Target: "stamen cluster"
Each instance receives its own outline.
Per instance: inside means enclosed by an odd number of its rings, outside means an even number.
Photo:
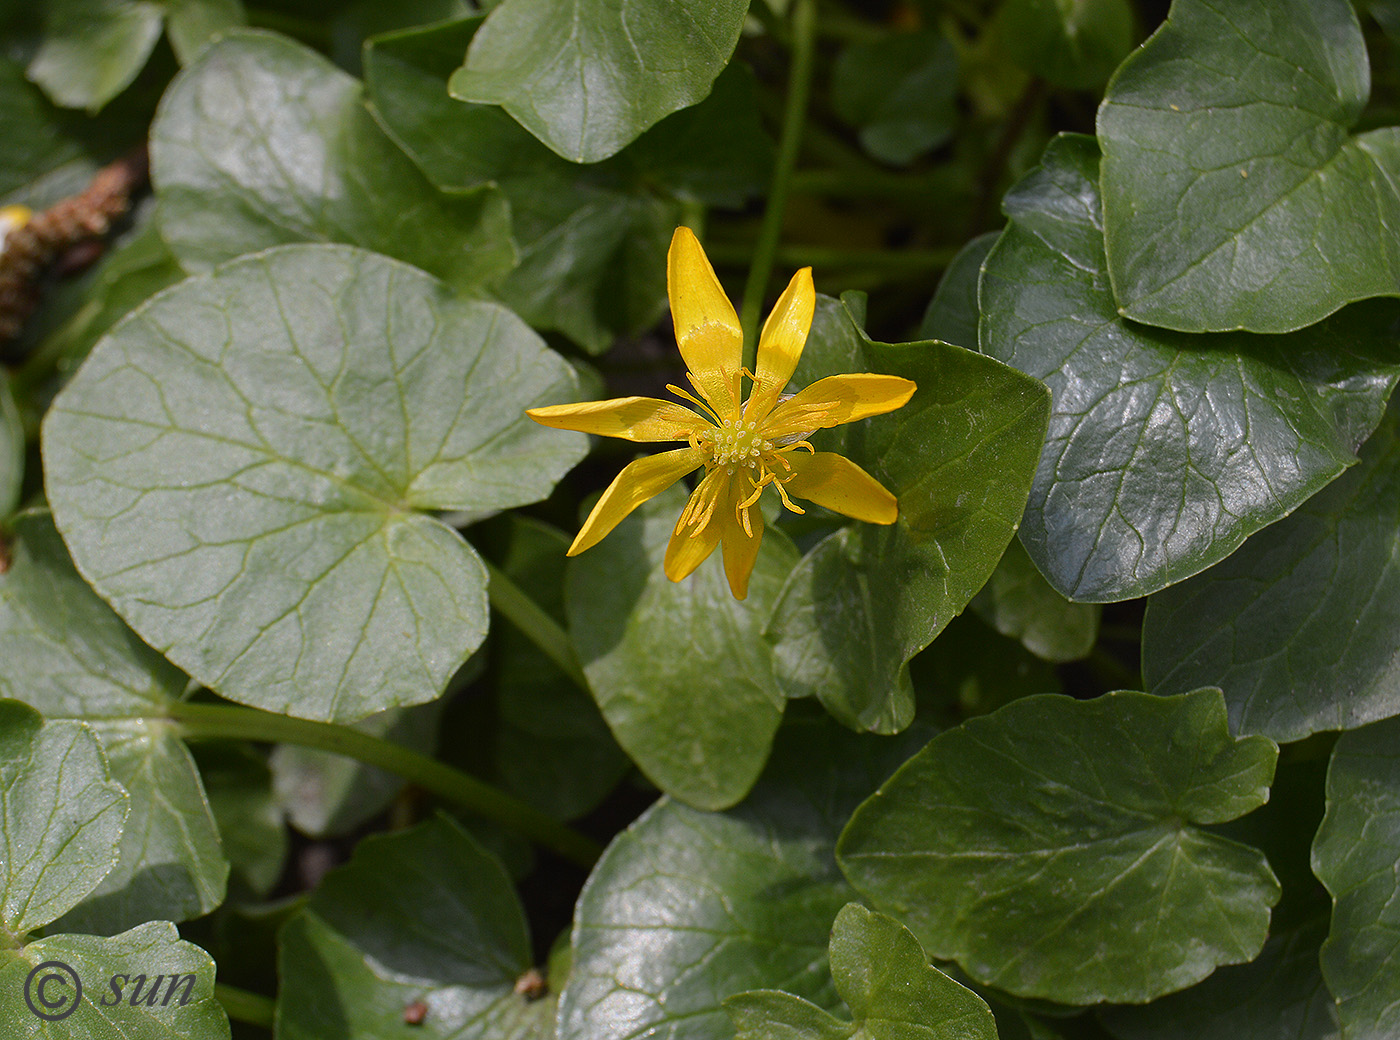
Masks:
[[[751,466],[756,465],[761,453],[771,450],[773,445],[757,431],[757,422],[725,419],[722,425],[707,433],[712,445],[713,463],[720,465],[737,464]]]

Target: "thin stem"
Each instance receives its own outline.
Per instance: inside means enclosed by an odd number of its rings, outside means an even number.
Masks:
[[[743,332],[745,364],[752,369],[755,363],[759,314],[774,262],[774,258],[780,235],[789,186],[800,148],[811,85],[815,44],[816,11],[815,0],[794,0],[792,16],[792,59],[777,158],[770,187],[767,206],[756,242],[744,293],[741,318]]]
[[[221,738],[292,744],[348,757],[387,770],[467,810],[515,830],[585,868],[591,868],[603,850],[595,842],[522,801],[436,759],[344,725],[291,718],[283,715],[224,703],[180,702],[171,703],[166,709],[178,732],[186,738]]]
[[[583,691],[589,692],[589,685],[567,634],[556,621],[498,568],[486,560],[490,580],[488,594],[492,607],[510,622],[533,643]]]
[[[215,996],[224,1009],[230,1019],[272,1030],[274,1024],[275,1004],[273,999],[226,984],[215,983]]]

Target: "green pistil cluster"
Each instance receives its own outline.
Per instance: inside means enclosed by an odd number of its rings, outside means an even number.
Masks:
[[[765,440],[757,429],[757,422],[725,419],[721,426],[709,431],[714,463],[720,465],[736,465],[755,466],[761,454],[772,449],[772,442]]]

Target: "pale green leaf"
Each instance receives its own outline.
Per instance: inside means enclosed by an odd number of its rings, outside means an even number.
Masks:
[[[97,112],[132,83],[145,64],[160,35],[164,17],[164,5],[150,0],[46,0],[44,40],[29,66],[28,75],[59,105]]]
[[[16,701],[0,701],[0,839],[0,945],[13,946],[35,929],[48,924],[80,902],[101,881],[117,861],[122,828],[128,809],[128,798],[121,785],[113,781],[97,740],[85,724],[66,720],[46,722],[34,710]],[[10,1006],[15,1002],[8,998],[0,1006]]]
[[[460,289],[475,289],[509,270],[516,262],[507,203],[493,187],[453,195],[437,191],[376,124],[363,105],[361,84],[309,49],[273,33],[231,31],[198,55],[170,85],[151,133],[152,179],[157,191],[161,232],[186,270],[201,272],[224,260],[278,244],[307,241],[354,244],[408,261]]]
[[[525,419],[524,408],[574,397],[577,383],[571,368],[515,317],[497,305],[459,299],[443,284],[386,257],[338,246],[308,245],[269,250],[171,288],[128,317],[101,342],[49,412],[43,433],[49,498],[79,570],[139,634],[200,682],[234,700],[303,717],[352,721],[385,708],[433,700],[486,633],[485,572],[474,552],[427,511],[503,509],[540,499],[583,453],[583,437],[543,429]]]

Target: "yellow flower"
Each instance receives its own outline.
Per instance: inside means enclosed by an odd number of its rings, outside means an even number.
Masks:
[[[573,556],[595,545],[635,508],[702,465],[706,469],[677,523],[665,553],[664,570],[673,582],[685,578],[722,543],[725,570],[733,596],[744,599],[765,526],[757,504],[764,488],[773,486],[788,510],[804,512],[790,500],[793,495],[863,521],[889,525],[897,519],[897,499],[862,469],[837,453],[815,451],[804,438],[811,432],[894,410],[908,401],[916,387],[912,381],[891,375],[855,374],[826,377],[790,397],[782,394],[797,364],[810,328],[816,300],[809,267],[797,272],[763,326],[757,350],[756,374],[742,368],[742,335],[738,318],[691,229],[678,227],[668,252],[667,281],[677,342],[698,398],[675,385],[666,387],[696,407],[641,396],[537,408],[526,413],[542,425],[638,441],[686,440],[689,446],[636,460],[624,468],[601,496],[567,553]],[[753,383],[747,401],[742,401],[742,380],[746,375]]]

